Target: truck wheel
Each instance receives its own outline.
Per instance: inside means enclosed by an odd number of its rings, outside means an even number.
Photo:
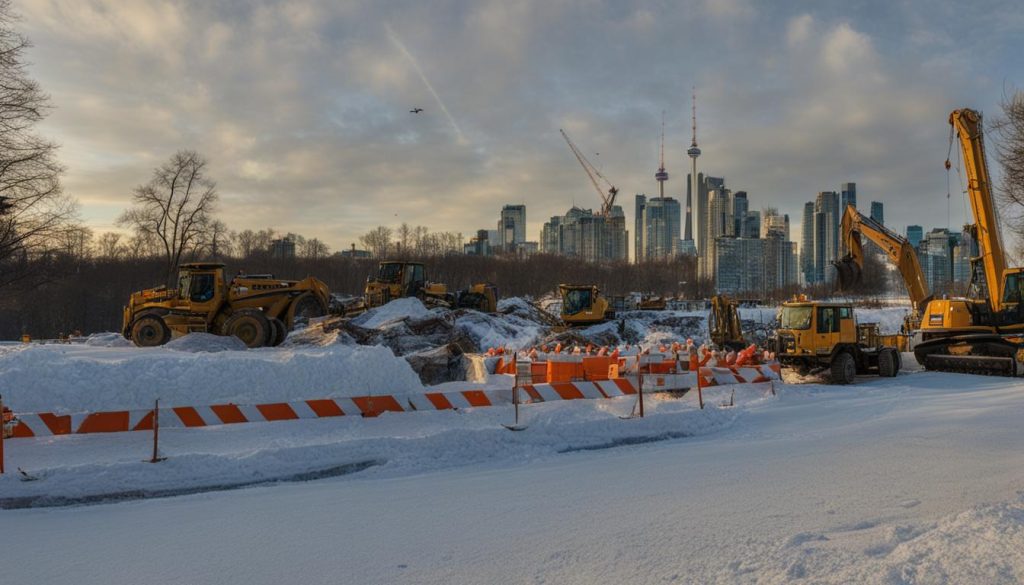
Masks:
[[[168,342],[171,336],[170,331],[161,317],[157,315],[142,316],[134,322],[131,328],[131,337],[133,342],[140,347],[153,347],[162,345]]]
[[[261,310],[245,309],[232,314],[226,321],[221,334],[236,337],[243,341],[248,348],[256,348],[266,346],[272,339],[273,327]]]
[[[855,380],[856,370],[856,364],[852,355],[847,352],[842,352],[835,356],[830,364],[831,383],[841,385],[851,384]]]
[[[312,294],[307,292],[301,295],[294,301],[291,311],[291,327],[298,323],[308,323],[310,319],[324,316],[326,311],[317,298]]]
[[[885,348],[880,351],[878,357],[878,371],[880,376],[885,377],[895,377],[899,371],[898,357],[895,351],[889,348]]]
[[[269,320],[271,324],[273,332],[272,339],[268,345],[275,347],[284,342],[288,333],[284,322],[277,318],[272,318]]]

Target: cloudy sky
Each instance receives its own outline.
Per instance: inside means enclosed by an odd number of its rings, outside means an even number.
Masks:
[[[61,143],[67,189],[79,199],[85,219],[98,232],[114,229],[114,218],[128,205],[131,191],[177,149],[194,148],[207,156],[222,195],[221,216],[232,229],[272,228],[321,238],[337,250],[376,225],[416,224],[467,234],[495,224],[502,203],[527,203],[529,238],[537,239],[542,222],[572,206],[597,207],[599,199],[557,131],[563,127],[619,188],[631,223],[633,193],[655,193],[661,111],[666,111],[666,165],[671,176],[666,194],[685,198],[691,86],[698,88],[699,168],[750,194],[752,209],[773,204],[798,220],[804,202],[849,180],[857,183],[862,210],[873,200],[885,201],[887,223],[901,229],[909,223],[946,227],[946,158],[949,110],[966,105],[994,114],[1004,93],[1024,86],[1024,10],[1018,2],[749,2],[738,0],[640,2],[571,0],[417,1],[214,1],[15,0],[21,28],[33,41],[31,72],[51,95],[54,110],[41,131]],[[950,224],[962,225],[966,210],[954,174]]]

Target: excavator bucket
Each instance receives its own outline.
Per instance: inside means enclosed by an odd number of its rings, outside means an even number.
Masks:
[[[837,287],[840,291],[852,289],[861,283],[862,279],[862,271],[860,266],[851,257],[845,257],[833,263],[837,271]]]

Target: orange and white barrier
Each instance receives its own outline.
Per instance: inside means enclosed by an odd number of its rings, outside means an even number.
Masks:
[[[322,399],[249,405],[225,404],[202,406],[184,406],[159,409],[160,426],[164,428],[188,428],[247,423],[351,416],[374,417],[386,412],[459,410],[512,403],[512,388],[483,388],[405,395],[383,395]],[[699,385],[695,372],[670,373],[646,372],[636,375],[634,360],[632,373],[619,377],[597,376],[603,379],[577,380],[519,384],[521,402],[530,403],[584,399],[603,399],[637,395],[642,385],[644,393],[686,391]],[[45,412],[18,414],[9,423],[10,438],[21,438],[75,434],[150,431],[154,428],[154,409],[67,414]],[[701,387],[762,382],[781,379],[779,364],[744,367],[700,367]]]

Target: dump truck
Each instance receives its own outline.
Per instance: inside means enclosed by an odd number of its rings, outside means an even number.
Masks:
[[[379,262],[377,275],[368,278],[364,293],[362,309],[367,309],[383,305],[395,299],[407,297],[418,297],[424,304],[452,308],[468,308],[490,313],[496,312],[498,293],[494,285],[487,283],[477,283],[464,290],[450,292],[447,284],[432,282],[428,280],[424,264],[417,262],[393,261]]]
[[[877,334],[877,326],[870,324],[864,328],[858,327],[852,305],[848,303],[813,301],[801,295],[782,305],[780,313],[780,325],[772,344],[778,360],[782,366],[796,370],[801,375],[827,371],[829,381],[834,384],[851,384],[857,374],[875,374],[885,377],[895,377],[901,368],[901,355],[895,348],[884,345]]]
[[[327,315],[329,292],[327,285],[313,276],[298,281],[278,279],[270,275],[238,275],[229,280],[225,277],[224,265],[219,263],[187,263],[180,266],[176,289],[161,286],[133,293],[123,311],[122,335],[142,348],[163,345],[173,338],[193,332],[202,332],[237,337],[250,348],[279,345],[296,323]]]

